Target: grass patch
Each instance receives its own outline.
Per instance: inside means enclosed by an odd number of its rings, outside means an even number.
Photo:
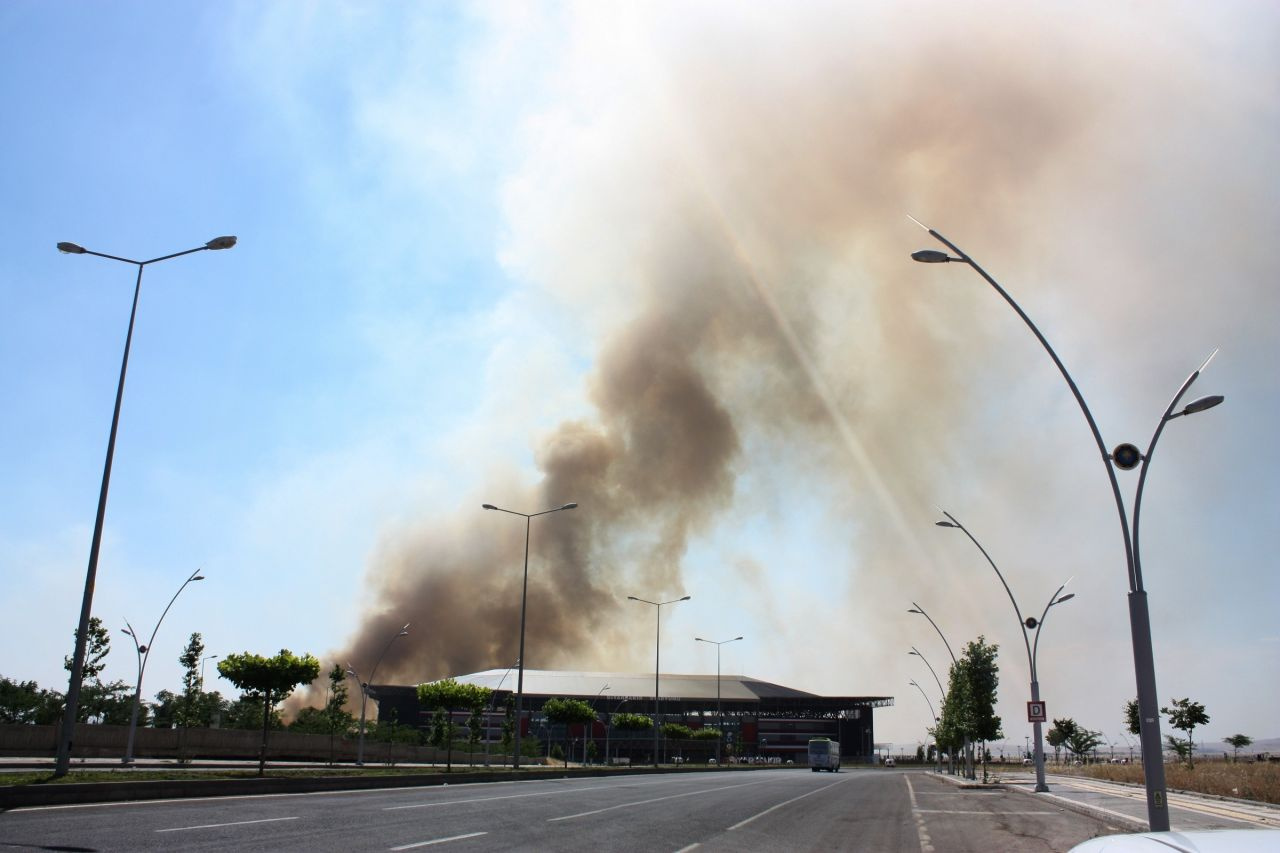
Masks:
[[[1219,761],[1213,762],[1199,761],[1192,769],[1183,764],[1166,764],[1165,771],[1167,788],[1218,796],[1231,797],[1280,805],[1280,764],[1268,762],[1235,763]],[[1113,781],[1145,785],[1142,765],[1117,765],[1101,764],[1083,767],[1055,769],[1055,772]]]

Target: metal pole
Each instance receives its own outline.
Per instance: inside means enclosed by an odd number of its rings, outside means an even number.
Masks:
[[[658,767],[660,763],[660,737],[659,704],[660,687],[659,683],[660,663],[660,604],[655,609],[656,632],[655,643],[655,707],[653,737],[654,741],[654,767]]]
[[[143,268],[147,265],[203,250],[232,248],[236,241],[234,237],[220,237],[210,241],[204,246],[141,262],[87,250],[73,243],[61,242],[56,246],[61,252],[72,254],[87,254],[135,265],[138,269],[114,406],[83,594],[82,604],[66,698],[66,705],[56,750],[54,777],[64,777],[69,769],[87,646],[87,640],[115,446],[118,429],[127,369],[139,300]]]
[[[361,680],[352,666],[348,664],[347,674],[355,677],[361,688],[362,694],[361,713],[356,764],[363,765],[364,744],[366,728],[366,711],[369,688],[383,659],[396,639],[402,636],[406,636],[411,623],[406,623],[399,631],[389,639],[376,661],[368,681]]]

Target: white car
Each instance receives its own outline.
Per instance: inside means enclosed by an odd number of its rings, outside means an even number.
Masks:
[[[1168,853],[1172,850],[1181,853],[1272,853],[1280,849],[1280,830],[1258,829],[1231,830],[1177,831],[1103,836],[1088,840],[1072,848],[1070,853]]]

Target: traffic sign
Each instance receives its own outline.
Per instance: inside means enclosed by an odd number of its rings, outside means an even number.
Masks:
[[[1042,723],[1047,722],[1047,714],[1046,703],[1043,701],[1027,701],[1028,722],[1035,723],[1037,722]]]

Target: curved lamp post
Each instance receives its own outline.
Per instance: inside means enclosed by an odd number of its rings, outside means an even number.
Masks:
[[[521,754],[521,737],[523,702],[523,678],[525,655],[525,637],[529,549],[531,518],[539,516],[577,508],[578,503],[567,503],[561,506],[529,514],[502,508],[485,502],[482,509],[502,512],[523,517],[526,521],[526,534],[522,590],[520,632],[519,640],[515,738],[514,743],[513,769],[519,769]]]
[[[1045,337],[1011,296],[968,255],[936,231],[912,219],[957,256],[934,250],[923,250],[912,253],[912,259],[922,263],[964,262],[981,276],[1021,318],[1046,351],[1067,383],[1087,422],[1106,470],[1118,513],[1126,555],[1129,590],[1128,600],[1141,730],[1141,741],[1149,823],[1151,831],[1169,831],[1169,821],[1148,603],[1141,572],[1140,553],[1137,543],[1142,492],[1148,465],[1165,424],[1174,418],[1203,411],[1221,403],[1224,398],[1218,395],[1199,398],[1175,413],[1175,409],[1183,396],[1212,359],[1215,352],[1183,382],[1159,421],[1145,455],[1131,444],[1121,444],[1109,452],[1094,418],[1076,384]],[[1129,470],[1141,466],[1134,504],[1132,531],[1120,490],[1115,469]]]
[[[953,662],[953,666],[957,665],[957,660],[948,641],[936,623],[922,607],[913,601],[912,606],[907,612],[924,616],[934,628],[943,642]],[[968,738],[966,737],[963,744],[964,758],[966,762],[965,775],[969,775],[971,769],[968,764],[971,760]],[[942,700],[945,704],[946,689],[942,690],[943,698]],[[954,774],[954,756],[951,765]],[[934,673],[935,681],[938,678]]]
[[[396,639],[407,635],[411,623],[406,623],[399,631],[389,639],[375,663],[368,682],[362,680],[352,666],[348,664],[346,674],[356,679],[361,688],[362,696],[360,723],[356,765],[363,765],[363,757],[366,726],[366,711],[369,687],[375,676],[378,667]]]
[[[584,768],[587,764],[587,740],[588,736],[594,743],[594,725],[595,720],[584,725],[583,762]],[[596,703],[604,692],[611,690],[611,686],[607,683],[600,688],[591,704],[594,713]]]
[[[940,691],[941,695],[945,701],[946,690],[943,687],[935,671],[924,656],[913,646],[907,654],[919,657],[926,665],[934,678]]]
[[[630,701],[630,697],[621,699],[609,714],[606,724],[605,762],[608,767],[610,764],[610,737],[612,726],[612,718],[622,706],[624,704]]]
[[[65,254],[92,255],[137,266],[137,276],[113,412],[82,601],[82,605],[66,698],[66,707],[57,747],[54,777],[64,776],[69,768],[87,645],[87,638],[111,472],[128,362],[140,293],[143,269],[148,265],[200,251],[229,249],[236,244],[236,236],[222,236],[209,241],[203,246],[143,261],[134,260],[92,251],[70,242],[57,242],[57,249]]]
[[[127,741],[126,752],[122,760],[123,765],[133,763],[133,748],[140,705],[140,693],[144,671],[157,633],[161,624],[178,596],[192,582],[206,579],[196,570],[183,583],[167,605],[145,645],[141,643],[139,637],[126,619],[126,628],[121,630],[132,639],[136,650],[138,666],[138,673]]]
[[[913,679],[908,682],[909,684],[916,687],[921,693],[929,708],[931,717],[935,727],[938,722],[938,718],[931,703],[922,687]],[[936,766],[936,772],[941,772],[940,753],[940,748],[937,747],[936,733],[934,733]],[[926,754],[927,752],[927,740],[926,742]]]
[[[717,657],[717,675],[716,679],[717,689],[717,713],[720,736],[717,740],[716,759],[718,766],[721,761],[721,744],[723,740],[723,716],[721,702],[721,645],[743,640],[743,635],[734,638],[722,641],[714,641],[695,637],[695,641],[707,643],[715,645]]]
[[[687,595],[678,599],[661,602],[655,602],[633,596],[627,596],[628,600],[644,603],[655,607],[656,624],[657,630],[655,642],[655,699],[654,728],[654,764],[655,768],[659,766],[659,734],[660,730],[659,715],[659,706],[660,640],[660,614],[662,606],[690,600],[691,596]]]
[[[1036,703],[1040,701],[1037,665],[1038,641],[1048,609],[1074,597],[1074,593],[1061,595],[1062,591],[1070,580],[1060,586],[1050,598],[1039,620],[1029,617],[1024,620],[1019,607],[1004,577],[986,550],[971,533],[951,513],[941,510],[948,520],[935,522],[936,526],[961,530],[981,552],[998,576],[1015,610],[1026,648],[1030,672],[1031,701]],[[1033,722],[1034,757],[1036,774],[1035,792],[1048,792],[1050,788],[1046,785],[1041,722]],[[1033,629],[1035,633],[1034,645],[1026,634]]]

